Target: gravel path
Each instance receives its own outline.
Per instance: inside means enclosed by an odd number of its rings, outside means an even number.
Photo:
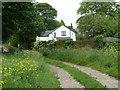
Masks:
[[[50,70],[54,71],[59,78],[60,79],[58,79],[61,85],[60,84],[61,88],[84,88],[84,86],[83,86],[73,79],[73,77],[71,77],[69,73],[62,69],[58,67],[51,65],[47,65],[52,69]]]
[[[64,64],[72,66],[77,68],[81,71],[84,72],[93,77],[103,85],[104,85],[109,88],[118,88],[118,80],[116,80],[116,79],[112,77],[107,75],[100,72],[84,66],[81,66],[69,63],[65,62],[64,63]]]

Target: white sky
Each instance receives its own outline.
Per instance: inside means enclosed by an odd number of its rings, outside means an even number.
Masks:
[[[73,28],[76,28],[77,27],[76,22],[76,20],[81,16],[76,14],[78,13],[76,13],[78,8],[80,7],[80,4],[79,3],[83,1],[81,0],[35,0],[36,2],[43,3],[50,3],[48,4],[53,5],[51,6],[57,10],[57,18],[55,18],[59,21],[63,20],[67,26],[70,26],[71,22],[73,26]],[[116,0],[114,1],[118,1],[120,0]]]

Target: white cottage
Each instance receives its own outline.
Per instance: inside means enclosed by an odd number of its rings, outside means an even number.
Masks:
[[[39,37],[37,35],[36,40],[44,41],[55,40],[55,41],[60,40],[64,40],[64,39],[76,41],[76,36],[74,32],[68,28],[63,25],[61,26],[56,29],[51,31],[47,31],[42,35]]]

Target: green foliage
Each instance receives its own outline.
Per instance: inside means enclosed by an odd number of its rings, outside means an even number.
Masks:
[[[50,5],[51,4],[45,3],[37,3],[35,6],[37,10],[41,16],[47,30],[52,30],[60,26],[60,24],[57,20],[53,20],[57,17],[57,10]]]
[[[19,40],[19,38],[17,34],[13,34],[9,39],[8,42],[11,42],[11,45],[14,46],[18,46]]]
[[[54,40],[50,40],[48,41],[36,41],[34,44],[34,48],[32,49],[38,50],[42,48],[54,48],[55,46],[55,41]]]
[[[93,13],[91,14],[101,13],[101,12],[105,14],[106,15],[114,16],[117,12],[115,8],[117,8],[117,6],[116,2],[112,1],[114,2],[84,2],[84,1],[79,5],[81,5],[79,9],[77,11],[78,14],[86,14]]]
[[[67,48],[74,47],[74,41],[70,40],[60,40],[58,41],[50,40],[48,41],[36,41],[34,44],[34,48],[32,49],[38,50],[38,51],[43,48],[59,48],[59,47],[63,48]]]
[[[50,5],[46,3],[40,3],[22,2],[21,3],[15,2],[4,2],[3,4],[2,11],[3,21],[2,19],[3,27],[3,35],[2,33],[3,41],[5,42],[9,40],[13,46],[15,46],[19,44],[21,49],[30,49],[32,48],[32,44],[35,40],[36,36],[40,36],[41,34],[47,30],[52,30],[61,25],[60,24],[57,20],[54,20],[57,15],[57,11]]]
[[[15,47],[8,45],[5,47],[7,48],[9,53],[14,53],[19,52],[19,49]]]
[[[75,46],[75,42],[71,40],[58,40],[60,41],[56,41],[56,45],[54,46],[58,47],[69,48],[71,47],[71,48]]]
[[[50,4],[46,3],[40,3],[36,4],[37,11],[39,11],[43,18],[47,20],[48,19],[53,19],[57,16],[57,12]]]
[[[77,38],[75,39],[80,40],[86,40],[88,38],[84,37],[86,36],[80,35],[75,37]]]
[[[1,67],[0,67],[2,71],[2,81],[0,81],[0,84],[2,84],[2,88],[60,88],[59,83],[56,76],[54,76],[54,75],[49,69],[45,63],[43,58],[40,53],[39,53],[35,51],[30,51],[26,50],[14,55],[12,54],[6,54],[4,55],[3,53],[2,62],[3,66]]]
[[[103,35],[99,35],[94,38],[95,46],[96,47],[100,49],[101,48],[103,48],[103,40],[104,36]]]
[[[96,36],[100,34],[103,34],[107,37],[111,36],[114,37],[116,35],[118,28],[117,29],[118,25],[118,21],[117,17],[113,18],[114,17],[108,16],[106,18],[106,15],[96,14],[97,15],[92,14],[88,14],[86,15],[85,15],[81,17],[77,20],[78,26],[78,28],[82,31],[80,32],[85,32],[92,36],[92,37]]]
[[[65,26],[65,24],[63,20],[62,21],[61,19],[60,24]]]
[[[56,66],[62,68],[70,73],[73,77],[74,78],[83,85],[86,87],[84,88],[102,88],[102,89],[106,88],[105,90],[106,90],[108,89],[104,86],[102,85],[93,78],[92,77],[88,75],[83,72],[82,72],[76,68],[66,65],[61,62],[55,61],[50,59],[46,59],[44,60],[48,63]],[[92,82],[89,82],[90,81]]]
[[[62,48],[54,49],[46,50],[48,49],[44,50],[48,53],[47,56],[49,58],[58,60],[72,63],[80,65],[87,66],[100,71],[114,77],[118,79],[119,77],[120,79],[120,75],[118,78],[118,52],[117,50],[112,48],[113,49],[95,49],[88,47],[83,47],[85,48],[81,48],[73,49],[72,48],[66,49]]]
[[[27,49],[31,48],[31,43],[36,40],[35,39],[38,33],[40,34],[45,30],[45,26],[41,18],[41,17],[34,7],[34,3],[28,2],[22,2],[20,3],[16,2],[10,3],[12,2],[4,2],[3,5],[2,10],[3,18],[2,22],[3,20],[3,41],[6,42],[9,38],[11,42],[12,43],[17,44],[19,43],[22,48],[27,48]]]
[[[110,49],[114,48],[118,49],[118,43],[114,41],[110,41],[105,43],[105,48],[109,48]]]
[[[118,37],[116,35],[118,34],[117,30],[118,32],[118,6],[116,2],[82,2],[80,5],[79,10],[78,8],[77,13],[82,15],[77,21],[78,27],[80,31],[81,29],[81,32],[87,32],[85,31],[89,32],[87,34],[91,35],[93,37],[100,34],[103,34],[108,37],[110,36],[114,37]]]
[[[89,40],[85,39],[87,40],[79,40],[75,41],[75,46],[76,48],[80,48],[88,46],[90,47],[94,47],[94,41],[93,40]]]

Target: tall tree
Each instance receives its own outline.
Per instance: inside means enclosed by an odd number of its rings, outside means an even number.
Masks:
[[[52,30],[61,25],[60,24],[58,21],[55,20],[55,19],[57,15],[57,11],[50,5],[46,3],[39,3],[23,2],[17,3],[19,2],[4,2],[2,8],[2,24],[2,28],[3,32],[2,33],[2,37],[4,42],[8,41],[12,43],[15,46],[17,46],[19,43],[21,48],[25,48],[27,49],[31,48],[32,42],[34,42],[36,37],[41,35],[41,33],[45,32],[47,30]]]
[[[114,35],[118,32],[116,32],[118,28],[117,29],[118,25],[118,21],[117,17],[118,17],[117,3],[113,2],[82,2],[80,7],[77,11],[77,13],[82,15],[77,21],[78,26],[79,30],[84,31],[82,32],[86,32],[90,34],[90,36],[95,36],[99,34],[104,34],[104,36],[116,36]]]
[[[45,26],[40,15],[38,14],[36,9],[35,8],[33,3],[27,2],[19,2],[21,3],[15,2],[4,2],[3,5],[2,10],[2,14],[3,18],[2,19],[3,23],[1,24],[3,24],[2,29],[3,30],[2,33],[3,40],[4,42],[8,40],[12,42],[12,41],[14,42],[13,38],[14,39],[17,38],[16,43],[17,44],[19,43],[21,47],[28,48],[32,47],[31,46],[31,44],[34,40],[35,42],[35,38],[39,32],[40,34],[44,29],[45,31]]]
[[[46,26],[47,30],[52,30],[59,26],[61,24],[57,24],[59,23],[54,19],[57,17],[57,10],[50,5],[51,4],[45,3],[37,3],[36,6],[36,8],[39,14],[41,15],[44,22]]]
[[[103,14],[113,16],[117,13],[116,8],[117,5],[116,2],[85,2],[83,1],[80,5],[80,7],[77,11],[77,13],[82,15],[91,14],[95,14],[93,15],[98,14]]]

